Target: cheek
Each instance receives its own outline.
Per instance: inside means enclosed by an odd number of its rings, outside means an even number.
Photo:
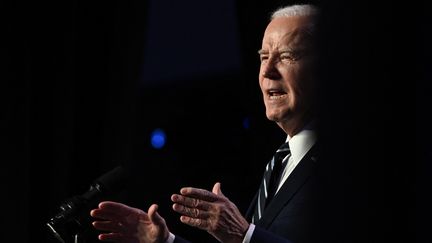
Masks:
[[[263,70],[261,65],[258,73],[258,80],[260,80],[260,82],[263,78],[263,74],[262,76]]]
[[[303,92],[304,87],[305,83],[305,78],[307,74],[301,71],[305,71],[298,68],[290,68],[292,69],[287,69],[283,74],[284,79],[287,86],[288,86],[289,90],[293,97],[294,98],[298,98],[295,96],[301,95]]]
[[[258,80],[260,89],[262,90],[263,84],[263,78],[261,74],[259,74]]]

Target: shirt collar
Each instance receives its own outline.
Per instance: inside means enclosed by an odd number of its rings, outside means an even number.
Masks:
[[[286,140],[289,144],[290,149],[291,153],[291,156],[295,163],[298,163],[311,148],[315,143],[317,139],[316,133],[314,130],[304,129],[292,137],[288,135]]]

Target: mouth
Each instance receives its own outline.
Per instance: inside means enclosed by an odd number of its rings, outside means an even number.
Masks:
[[[284,91],[280,89],[272,89],[267,91],[267,94],[270,100],[276,100],[285,98],[287,95],[288,94]]]

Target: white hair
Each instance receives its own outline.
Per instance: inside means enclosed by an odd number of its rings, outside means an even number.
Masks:
[[[318,8],[312,5],[308,4],[299,4],[297,5],[293,5],[280,8],[275,11],[271,14],[271,20],[272,20],[279,17],[283,17],[304,16],[314,16],[318,15]]]
[[[315,6],[310,4],[297,4],[279,8],[271,14],[271,16],[270,20],[275,20],[273,19],[283,17],[304,16],[309,16],[313,18],[313,19],[309,24],[305,30],[305,32],[312,36],[315,31],[316,19],[317,18],[319,13],[319,9]]]

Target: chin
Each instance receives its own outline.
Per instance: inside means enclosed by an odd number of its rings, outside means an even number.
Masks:
[[[281,116],[277,114],[271,113],[267,113],[266,115],[268,119],[268,120],[272,121],[277,122],[281,120]]]
[[[292,112],[291,114],[290,110],[267,110],[266,113],[268,120],[276,122],[288,121],[291,120],[292,116]]]

